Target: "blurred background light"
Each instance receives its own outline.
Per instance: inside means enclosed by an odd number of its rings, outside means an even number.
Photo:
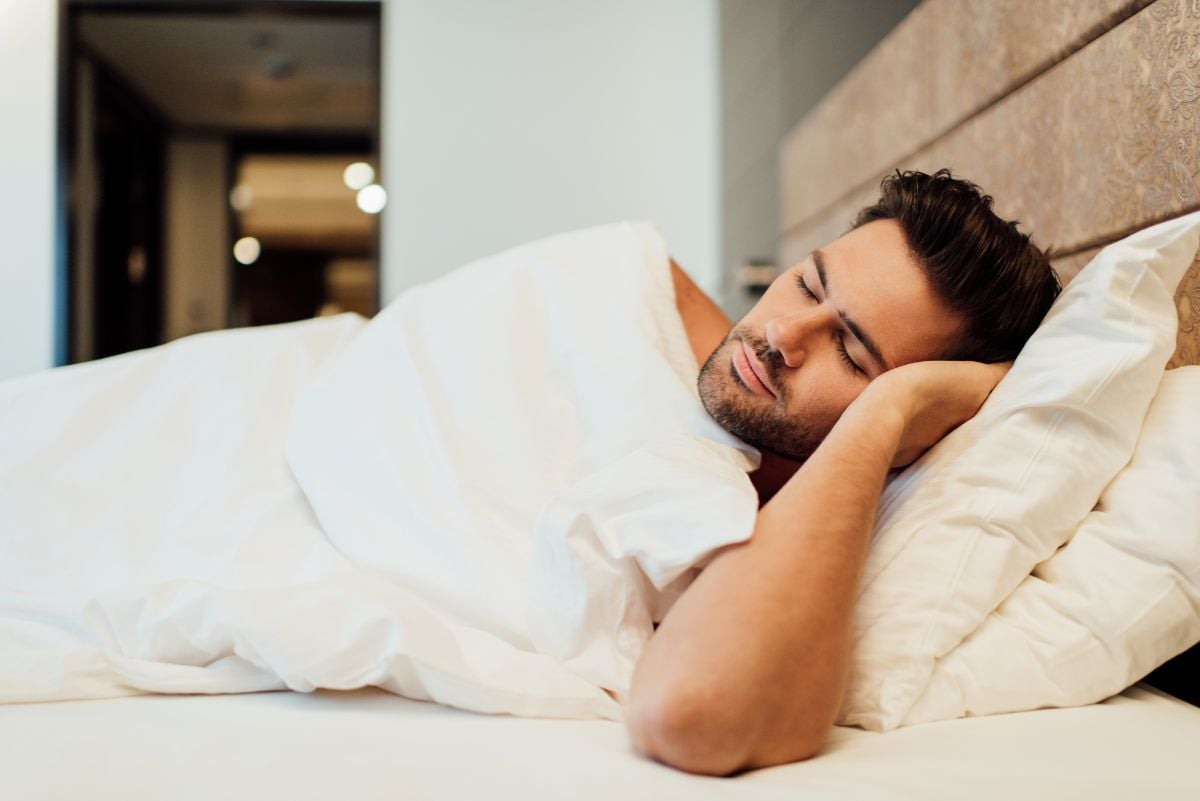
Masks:
[[[242,212],[246,210],[250,207],[253,200],[253,191],[250,185],[243,183],[238,183],[230,192],[229,202],[231,206],[235,211]]]
[[[243,265],[250,265],[257,261],[261,253],[261,245],[258,239],[248,236],[238,239],[235,243],[233,249],[233,254],[236,261]]]
[[[358,192],[356,200],[359,209],[369,214],[377,214],[385,207],[387,200],[387,194],[383,187],[377,184],[372,184],[362,188]]]
[[[371,184],[375,176],[375,172],[371,165],[364,162],[354,162],[347,166],[343,174],[343,180],[346,186],[352,190],[360,190]]]

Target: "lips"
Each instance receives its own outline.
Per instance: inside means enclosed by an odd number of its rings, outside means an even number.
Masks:
[[[743,341],[739,341],[739,347],[734,356],[735,367],[745,383],[750,387],[772,397],[776,397],[776,394],[766,378],[766,371],[758,361],[756,356],[748,349]]]

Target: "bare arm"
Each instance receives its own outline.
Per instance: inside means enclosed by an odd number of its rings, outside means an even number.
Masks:
[[[835,719],[847,686],[852,615],[861,571],[868,550],[876,507],[889,467],[909,461],[976,410],[1006,368],[970,363],[928,362],[942,372],[908,365],[875,380],[848,409],[815,453],[760,511],[752,539],[720,552],[672,607],[646,646],[635,670],[625,716],[634,745],[652,757],[686,771],[716,775],[804,759],[816,754]]]
[[[683,322],[698,366],[703,365],[712,351],[722,343],[733,324],[715,302],[703,292],[679,265],[671,258],[670,265],[675,295],[676,306]]]

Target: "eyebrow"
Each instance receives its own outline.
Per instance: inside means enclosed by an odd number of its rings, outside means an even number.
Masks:
[[[838,309],[838,315],[844,325],[863,346],[870,355],[884,371],[891,369],[875,341],[855,322],[848,317],[845,311]],[[824,295],[829,295],[828,291],[825,266],[825,256],[819,248],[810,253],[816,268],[819,281]]]

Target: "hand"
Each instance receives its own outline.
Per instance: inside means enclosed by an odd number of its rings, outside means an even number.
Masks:
[[[975,415],[993,389],[1010,369],[1012,362],[993,364],[969,361],[921,361],[900,366],[884,373],[872,382],[855,403],[881,403],[899,412],[903,423],[903,430],[892,464],[893,469],[909,465],[956,427]]]

